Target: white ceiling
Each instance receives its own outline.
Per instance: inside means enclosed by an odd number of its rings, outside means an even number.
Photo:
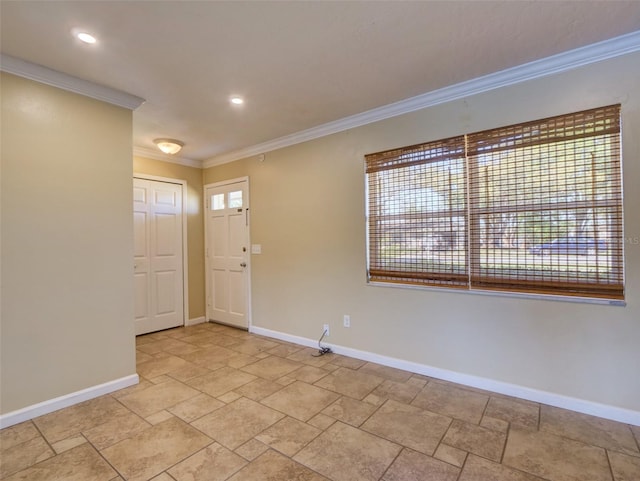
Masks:
[[[285,1],[11,1],[1,0],[0,7],[2,53],[147,99],[134,113],[133,146],[153,150],[155,137],[171,137],[185,141],[182,158],[204,161],[418,95],[600,41],[640,30],[640,1]],[[82,44],[69,33],[75,28],[84,28],[99,38],[96,46]],[[230,95],[242,95],[247,103],[239,108],[229,104]]]

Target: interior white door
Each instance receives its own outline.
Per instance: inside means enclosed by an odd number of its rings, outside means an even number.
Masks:
[[[183,291],[182,185],[144,179],[134,178],[134,279],[135,301],[135,331],[137,335],[183,325],[184,324]]]
[[[248,256],[249,228],[248,181],[244,180],[226,184],[206,187],[206,253],[207,319],[243,328],[248,328]]]

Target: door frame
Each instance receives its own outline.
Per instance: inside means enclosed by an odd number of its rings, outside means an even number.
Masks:
[[[162,182],[181,185],[182,197],[181,211],[182,223],[182,268],[183,274],[182,278],[183,290],[183,326],[192,325],[189,321],[188,273],[188,259],[187,224],[187,181],[184,180],[140,173],[134,173],[132,178]],[[195,324],[200,321],[192,323]]]
[[[206,254],[208,247],[208,218],[209,200],[207,197],[207,189],[212,188],[220,187],[242,182],[246,182],[246,195],[248,207],[247,214],[247,240],[249,245],[247,247],[248,251],[246,273],[247,277],[246,294],[246,305],[247,327],[248,331],[251,332],[252,324],[252,305],[251,286],[252,275],[251,271],[252,267],[251,238],[251,214],[250,191],[250,185],[249,176],[235,178],[211,183],[203,185],[203,201],[205,229],[205,247],[205,316],[206,322],[209,322],[209,311],[207,301],[207,297],[209,293],[208,270],[208,258]]]

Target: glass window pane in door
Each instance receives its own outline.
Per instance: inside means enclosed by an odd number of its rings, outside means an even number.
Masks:
[[[211,206],[212,210],[221,210],[225,209],[225,195],[222,193],[218,194],[216,194],[212,195],[211,200]]]
[[[241,208],[243,205],[243,191],[239,190],[241,191],[235,191],[229,192],[229,208]]]

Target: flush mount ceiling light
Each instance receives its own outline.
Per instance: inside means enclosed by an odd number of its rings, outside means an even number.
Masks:
[[[241,97],[237,96],[233,96],[230,98],[230,102],[235,105],[241,105],[244,103],[244,99]]]
[[[184,142],[178,140],[166,138],[161,138],[153,140],[154,142],[160,150],[166,154],[173,155],[179,152],[184,145]]]

